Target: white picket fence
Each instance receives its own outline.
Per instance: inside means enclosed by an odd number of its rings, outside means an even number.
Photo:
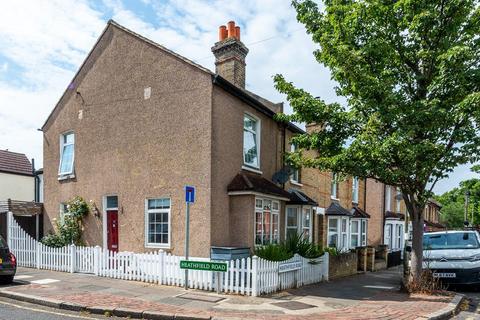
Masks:
[[[184,257],[172,255],[161,250],[156,252],[143,253],[123,252],[114,252],[98,247],[81,247],[73,245],[60,248],[54,248],[43,245],[28,235],[18,224],[11,215],[8,220],[8,234],[7,238],[10,249],[17,256],[18,266],[68,272],[91,273],[97,276],[175,286],[185,286],[185,271],[180,268],[180,262]],[[227,261],[228,269],[217,278],[213,271],[188,270],[189,288],[212,291],[218,288],[221,292],[255,296],[328,280],[328,252],[321,257],[313,260],[296,255],[287,261],[277,262],[266,260],[256,257]],[[211,261],[207,258],[190,258],[195,261]],[[218,278],[220,282],[218,287],[216,282]]]

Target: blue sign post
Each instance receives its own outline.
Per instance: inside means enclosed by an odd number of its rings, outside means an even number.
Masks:
[[[185,260],[188,261],[189,255],[189,223],[190,207],[190,203],[194,203],[195,199],[195,187],[191,186],[185,186],[185,190],[186,212],[186,228],[185,247]],[[188,269],[185,269],[185,284],[184,284],[186,291],[188,288]]]

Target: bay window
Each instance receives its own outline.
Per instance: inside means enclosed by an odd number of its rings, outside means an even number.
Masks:
[[[303,237],[311,242],[312,240],[312,206],[287,206],[286,211],[286,237],[287,239],[300,233]]]
[[[298,219],[299,213],[299,207],[293,206],[288,206],[286,212],[286,239],[297,235],[298,231],[299,217]]]
[[[328,237],[327,241],[328,247],[333,247],[337,248],[339,247],[338,234],[338,223],[339,219],[337,218],[329,218],[328,221]]]
[[[312,241],[311,226],[311,222],[312,214],[311,216],[312,209],[309,207],[305,208],[303,208],[302,213],[302,234],[304,238],[309,240],[310,242]]]
[[[350,237],[351,239],[350,246],[351,248],[355,248],[359,246],[360,242],[360,220],[356,219],[351,221],[351,233]]]
[[[385,224],[384,235],[384,244],[388,245],[390,251],[398,251],[403,249],[404,245],[404,222],[400,220],[387,220]]]
[[[259,168],[259,128],[260,130],[259,120],[245,113],[244,118],[244,125],[243,148],[244,164],[252,167]]]
[[[361,222],[361,246],[366,246],[367,244],[367,232],[368,226],[367,221],[366,219],[362,219]]]
[[[279,202],[274,200],[262,198],[256,198],[255,203],[255,245],[265,245],[271,243],[278,243],[279,239],[279,214],[280,206]]]

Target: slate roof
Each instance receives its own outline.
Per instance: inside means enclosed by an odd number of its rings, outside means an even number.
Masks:
[[[341,206],[338,202],[335,201],[330,204],[330,205],[326,210],[325,214],[327,215],[336,216],[352,216],[352,212],[349,210]]]
[[[370,215],[366,212],[357,206],[354,206],[351,211],[353,215],[354,218],[366,218],[366,219],[370,218]]]
[[[32,166],[30,162],[25,154],[13,152],[5,150],[0,150],[0,172],[5,172],[24,175],[33,175],[32,170]]]
[[[236,175],[227,187],[227,192],[243,191],[247,191],[256,192],[264,194],[272,195],[285,198],[290,199],[290,193],[281,188],[272,182],[259,175],[247,173],[242,171]]]
[[[390,211],[386,211],[385,214],[385,218],[394,219],[398,219],[403,220],[405,219],[405,215],[401,213],[398,213]]]
[[[318,206],[318,203],[314,200],[302,192],[296,189],[291,189],[288,191],[290,194],[290,199],[291,199],[288,204],[308,205],[317,206]]]

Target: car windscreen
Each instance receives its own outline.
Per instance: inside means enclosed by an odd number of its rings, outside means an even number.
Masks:
[[[459,232],[457,233],[428,234],[424,234],[423,241],[423,245],[424,249],[429,250],[456,249],[479,249],[479,243],[476,235],[472,232]]]
[[[6,242],[3,238],[4,237],[0,236],[0,248],[5,248],[7,247],[7,243]]]

